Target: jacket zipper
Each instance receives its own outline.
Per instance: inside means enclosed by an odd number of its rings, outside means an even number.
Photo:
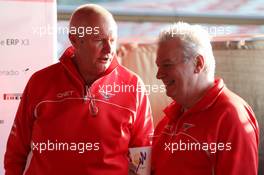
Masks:
[[[172,139],[174,135],[176,135],[178,128],[178,127],[180,120],[182,120],[185,114],[184,112],[179,118],[177,122],[176,123],[175,128],[173,130],[173,134],[172,132],[171,139]],[[215,175],[215,171],[214,164],[212,164],[212,168],[211,171],[212,175]],[[209,160],[212,161],[211,158],[210,153],[209,153],[206,151],[205,150],[207,157],[208,155]]]
[[[175,126],[172,131],[172,133],[171,140],[173,136],[176,135],[178,128],[178,126],[183,117],[184,117],[185,113],[182,113],[182,114],[177,121]]]
[[[88,85],[85,85],[85,90],[83,99],[85,104],[86,102],[87,104],[88,98],[88,89],[89,89]]]
[[[95,99],[92,95],[91,91],[88,85],[85,85],[85,91],[83,99],[84,99],[84,103],[87,103],[88,99],[90,100],[89,106],[89,110],[91,115],[96,116],[98,112],[98,107],[96,106]]]

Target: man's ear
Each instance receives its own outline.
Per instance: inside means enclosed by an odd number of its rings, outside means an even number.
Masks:
[[[194,73],[201,73],[199,72],[203,71],[204,67],[205,67],[205,63],[204,58],[202,55],[198,55],[197,57],[196,55],[195,62],[194,61],[195,65],[193,66],[195,66]]]

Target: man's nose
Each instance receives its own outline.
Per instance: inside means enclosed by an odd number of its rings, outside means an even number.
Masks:
[[[164,77],[164,73],[162,72],[160,68],[159,67],[156,75],[157,80],[158,79],[162,79]]]
[[[103,52],[106,53],[111,53],[112,51],[112,44],[110,40],[105,40],[103,48]]]

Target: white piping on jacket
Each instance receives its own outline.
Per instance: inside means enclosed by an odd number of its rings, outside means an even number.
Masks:
[[[35,106],[34,111],[34,115],[36,119],[38,117],[37,112],[37,108],[43,103],[48,103],[46,102],[50,103],[48,102],[53,103],[58,103],[68,100],[83,100],[85,99],[80,97],[78,98],[68,98],[70,97],[59,100],[45,100],[40,102]],[[137,111],[134,111],[128,108],[121,106],[120,105],[109,102],[103,100],[97,99],[93,99],[94,101],[98,101],[108,104],[115,106],[119,108],[127,110],[133,114],[134,114],[134,117],[136,112]]]

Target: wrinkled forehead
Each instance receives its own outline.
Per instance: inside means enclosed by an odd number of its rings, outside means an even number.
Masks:
[[[182,58],[183,56],[183,47],[181,41],[177,39],[169,39],[171,40],[162,41],[158,43],[157,53],[157,57],[156,61],[158,62],[166,60],[170,60],[174,61]]]

